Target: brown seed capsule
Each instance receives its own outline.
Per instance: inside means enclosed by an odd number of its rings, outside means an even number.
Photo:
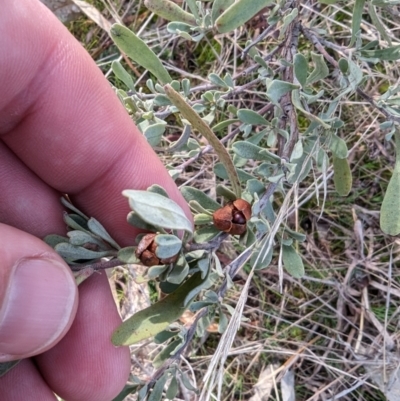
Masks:
[[[232,222],[238,224],[245,224],[246,222],[246,220],[242,212],[238,211],[235,211],[233,215],[233,217]]]
[[[247,222],[251,217],[251,208],[250,204],[246,201],[242,199],[238,199],[233,202],[229,202],[228,204],[221,208],[217,210],[213,213],[213,222],[215,227],[220,230],[228,233],[234,235],[240,235],[246,232],[247,226]]]
[[[154,240],[157,234],[152,233],[147,235],[143,236],[137,247],[135,254],[136,256],[145,266],[149,267],[153,266],[174,263],[178,258],[178,254],[172,257],[168,258],[161,259],[157,257],[156,253],[157,245]]]

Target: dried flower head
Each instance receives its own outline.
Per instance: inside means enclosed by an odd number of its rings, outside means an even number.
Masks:
[[[146,266],[151,267],[151,266],[167,264],[173,263],[178,259],[178,254],[173,256],[169,258],[159,258],[156,253],[158,244],[154,241],[157,235],[158,234],[152,233],[144,235],[139,243],[135,253],[137,258]]]
[[[230,203],[217,210],[213,214],[213,218],[214,226],[218,229],[233,235],[240,235],[246,232],[247,226],[247,222],[251,216],[251,205],[246,201],[242,199],[238,199]]]

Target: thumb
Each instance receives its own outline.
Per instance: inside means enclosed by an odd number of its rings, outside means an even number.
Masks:
[[[78,299],[77,287],[72,273],[69,268],[54,250],[39,239],[27,233],[0,223],[0,362],[24,358],[41,353],[55,345],[64,335],[71,325],[76,312]]]

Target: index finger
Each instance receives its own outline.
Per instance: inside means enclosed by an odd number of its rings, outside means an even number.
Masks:
[[[126,216],[129,210],[126,200],[120,195],[123,189],[144,189],[155,183],[164,186],[172,198],[179,202],[189,215],[187,206],[165,168],[134,124],[100,71],[83,48],[55,18],[41,3],[25,0],[17,2],[7,0],[3,6],[8,12],[0,14],[0,80],[3,86],[3,95],[0,99],[0,134],[3,141],[14,154],[45,183],[59,192],[70,194],[76,205],[103,223],[113,234],[117,240],[125,244],[133,232],[126,223]]]

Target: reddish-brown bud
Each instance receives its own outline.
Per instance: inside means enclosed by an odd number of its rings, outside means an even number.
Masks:
[[[246,201],[242,199],[238,199],[233,202],[229,202],[228,204],[221,208],[217,210],[213,213],[213,222],[215,227],[220,230],[228,233],[234,235],[240,235],[246,232],[247,226],[247,222],[251,217],[251,205]]]
[[[154,240],[157,234],[152,233],[147,235],[143,236],[137,247],[135,254],[136,256],[145,266],[149,267],[153,266],[174,263],[178,258],[179,254],[169,258],[159,259],[156,254],[157,245]]]

